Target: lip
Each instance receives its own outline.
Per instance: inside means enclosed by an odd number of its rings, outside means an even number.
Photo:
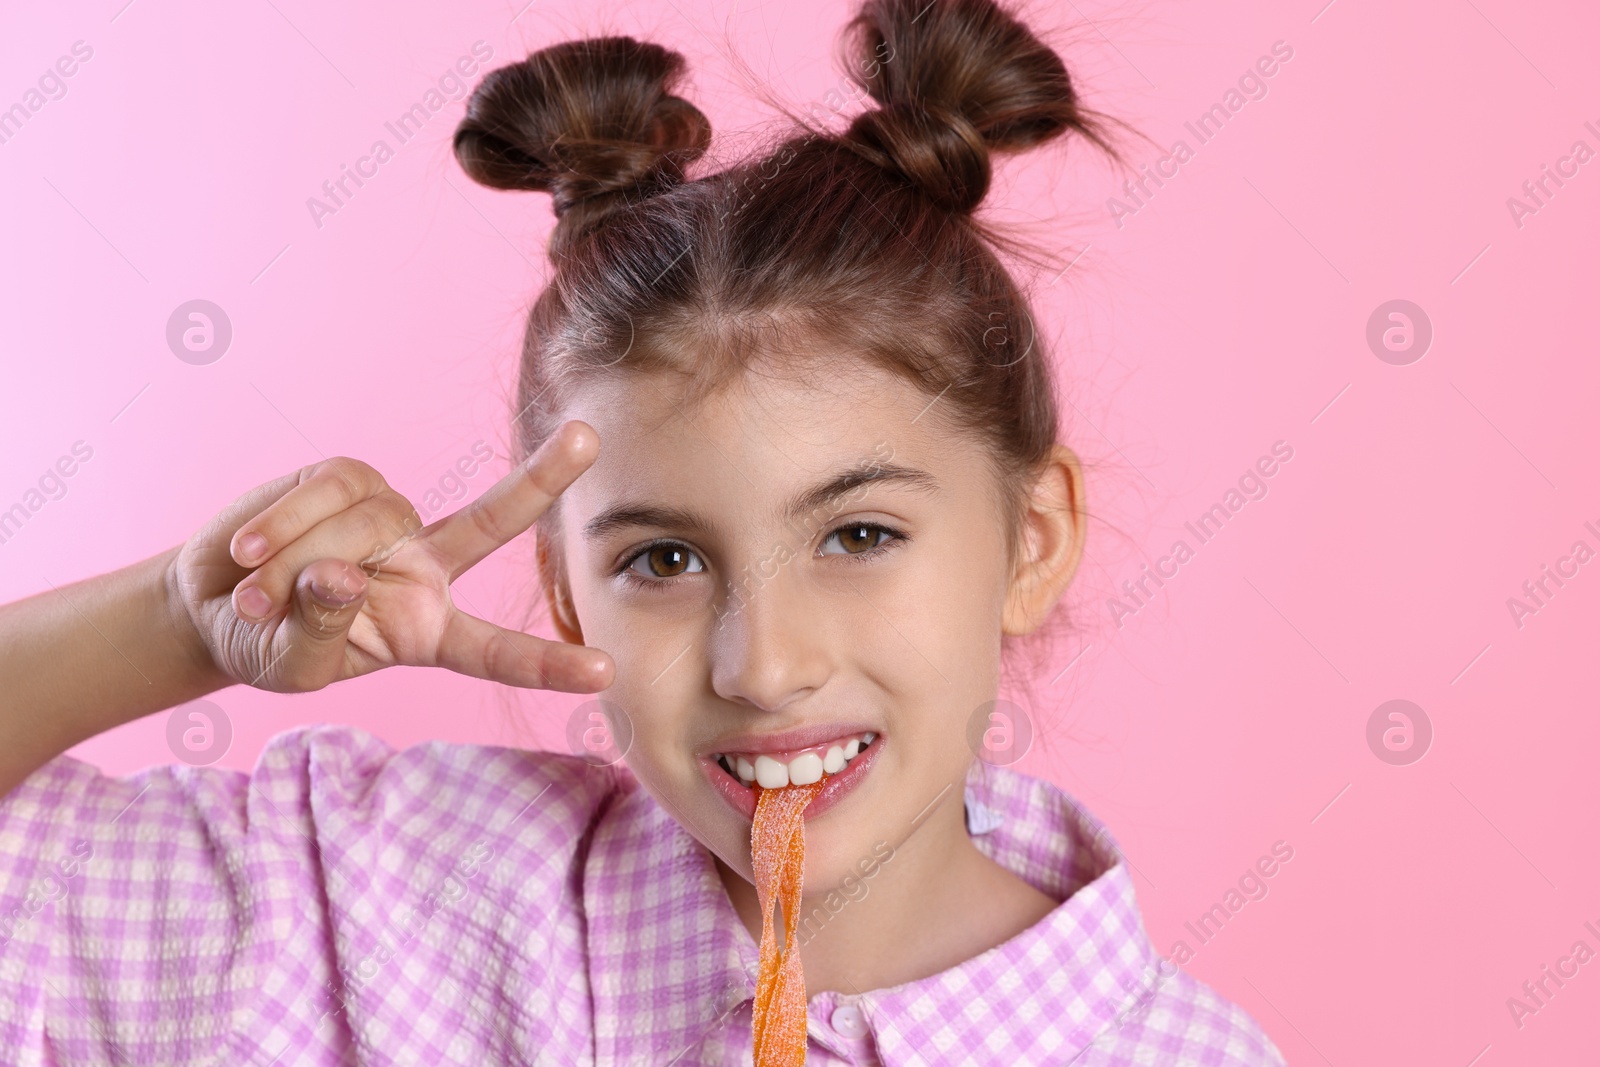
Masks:
[[[876,761],[885,739],[881,734],[841,771],[833,775],[825,775],[823,787],[804,809],[803,818],[809,820],[816,818],[838,803],[857,787]],[[727,773],[707,754],[697,758],[702,770],[715,790],[745,819],[753,823],[756,807],[758,786],[744,787]],[[824,733],[813,745],[840,735]],[[784,738],[788,735],[770,735],[764,742],[776,738]]]
[[[730,735],[702,748],[696,755],[701,758],[708,758],[714,753],[778,753],[809,748],[831,741],[867,732],[882,733],[877,726],[861,723],[821,723],[779,732],[762,734],[750,733]]]

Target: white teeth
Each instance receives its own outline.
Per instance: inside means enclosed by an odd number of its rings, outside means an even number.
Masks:
[[[740,781],[747,785],[753,782],[767,789],[782,788],[792,784],[803,785],[815,783],[825,774],[837,774],[878,736],[871,731],[840,744],[831,745],[824,751],[806,751],[785,764],[768,755],[756,754],[753,763],[746,756],[731,754],[713,754],[713,761],[725,762]]]
[[[790,783],[796,785],[808,785],[820,780],[824,770],[823,758],[814,752],[807,752],[795,758],[788,764],[787,773]]]
[[[789,784],[789,766],[765,755],[758,755],[754,765],[756,783],[767,789],[783,788]]]

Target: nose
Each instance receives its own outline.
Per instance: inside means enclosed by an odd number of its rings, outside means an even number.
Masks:
[[[764,711],[779,711],[823,686],[830,669],[828,621],[810,599],[801,580],[781,572],[771,580],[746,582],[726,598],[721,615],[714,622],[710,642],[711,678],[714,691],[724,699]]]

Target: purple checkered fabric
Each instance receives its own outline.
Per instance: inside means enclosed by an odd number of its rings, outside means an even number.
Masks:
[[[621,769],[598,769],[571,755],[430,742],[399,751],[356,727],[321,726],[293,729],[271,739],[251,773],[173,764],[115,778],[64,754],[37,770],[0,803],[0,1056],[5,1064],[428,1065],[750,1064],[750,1006],[759,949],[729,904],[710,855]],[[1282,1065],[1278,1050],[1245,1012],[1157,956],[1145,935],[1125,866],[1104,828],[1054,785],[1012,771],[979,765],[966,785],[968,828],[983,851],[1062,903],[1034,927],[965,963],[925,979],[860,994],[819,993],[810,998],[808,1064],[1202,1065]]]

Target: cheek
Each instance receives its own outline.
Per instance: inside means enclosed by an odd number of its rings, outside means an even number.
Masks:
[[[895,741],[879,769],[886,785],[892,777],[895,789],[887,802],[908,807],[907,819],[970,766],[975,754],[969,739],[969,723],[979,709],[995,699],[1000,669],[1000,615],[1004,597],[1003,568],[998,561],[1001,547],[978,536],[963,537],[956,533],[940,538],[926,536],[914,544],[921,551],[907,554],[901,566],[870,583],[863,582],[849,617],[856,628],[848,655],[854,667],[887,696],[887,729]]]
[[[919,539],[900,565],[878,582],[862,584],[863,597],[855,615],[862,629],[863,647],[874,651],[874,662],[891,665],[903,688],[924,693],[938,688],[948,698],[991,692],[973,701],[992,698],[992,686],[997,680],[1000,619],[1006,591],[999,544],[978,532],[956,528]]]
[[[606,698],[624,710],[632,726],[633,740],[625,759],[629,769],[655,792],[677,794],[702,787],[697,764],[689,753],[694,701],[683,680],[671,677],[684,665],[682,661],[651,685],[651,674],[638,671],[623,672],[621,666],[625,659],[618,654],[618,681],[606,692]]]
[[[586,644],[608,652],[617,666],[613,684],[598,695],[625,715],[632,735],[624,763],[653,792],[671,796],[697,784],[689,773],[696,768],[687,755],[692,724],[687,720],[696,704],[695,671],[703,669],[700,642],[678,636],[652,619],[648,613],[632,610],[605,585],[591,581],[573,581],[573,600]]]
[[[648,691],[654,701],[663,686],[681,679],[694,658],[715,618],[707,595],[687,595],[683,590],[660,594],[629,589],[622,578],[604,572],[610,562],[582,558],[571,561],[568,572],[572,600],[586,643],[612,654],[618,672],[612,689],[619,693],[629,690]],[[706,583],[701,583],[701,593],[709,593]]]

